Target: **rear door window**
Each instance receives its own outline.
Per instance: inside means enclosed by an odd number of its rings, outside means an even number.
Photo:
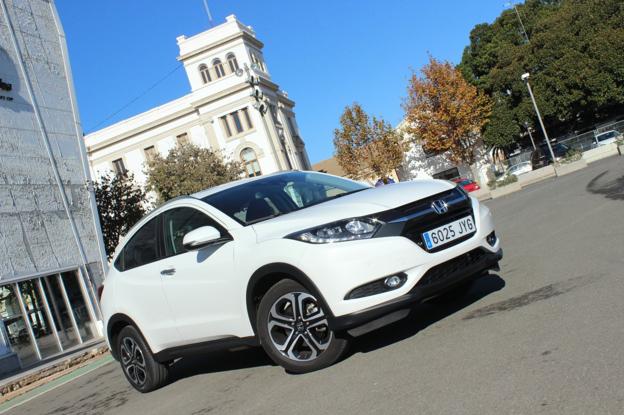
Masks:
[[[125,271],[154,262],[162,258],[159,252],[157,233],[159,217],[155,217],[141,227],[132,237],[123,249],[115,265],[120,271]]]

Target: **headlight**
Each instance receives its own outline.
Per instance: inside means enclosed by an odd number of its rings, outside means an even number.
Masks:
[[[382,224],[378,221],[370,218],[355,218],[329,224],[288,235],[287,238],[293,239],[305,242],[317,244],[339,242],[371,238]]]

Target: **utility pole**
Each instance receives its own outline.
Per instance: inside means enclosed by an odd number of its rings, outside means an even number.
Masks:
[[[207,15],[208,16],[209,24],[211,28],[214,27],[214,24],[212,16],[210,11],[209,8],[207,0],[203,0],[204,7]]]
[[[262,91],[259,86],[260,84],[260,79],[258,75],[254,75],[246,62],[244,65],[244,69],[239,69],[234,73],[241,78],[246,73],[246,83],[250,86],[252,91],[250,96],[253,97],[255,102],[253,106],[259,113],[263,123],[265,130],[268,135],[268,139],[272,149],[278,168],[282,171],[282,163],[274,143],[271,137],[270,129],[265,117],[269,109],[268,104]],[[289,163],[288,156],[286,153],[286,162]],[[251,68],[254,68],[253,64]]]
[[[536,149],[536,146],[532,135],[531,132],[529,123],[526,120],[524,123],[525,128],[526,128],[530,138],[532,145],[533,148]]]
[[[530,41],[524,25],[516,5],[515,3],[508,2],[510,3],[506,3],[506,6],[512,6],[514,10],[519,22],[523,32],[525,38],[527,43],[530,43]]]
[[[546,130],[540,113],[533,94],[530,84],[528,80],[529,80],[530,73],[526,73],[521,76],[521,78],[526,84],[535,110],[541,127],[554,165],[556,159]]]

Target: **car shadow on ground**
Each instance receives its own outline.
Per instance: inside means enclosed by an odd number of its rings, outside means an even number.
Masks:
[[[445,318],[485,297],[490,294],[501,289],[505,286],[505,281],[496,274],[488,274],[476,280],[468,293],[462,298],[453,302],[445,302],[437,301],[420,304],[411,309],[410,313],[406,318],[387,326],[358,337],[354,341],[350,351],[344,359],[356,353],[366,353],[392,344],[413,336],[430,325]],[[169,384],[194,376],[264,366],[275,366],[260,346],[233,351],[214,352],[182,358],[173,363],[170,368]]]
[[[602,195],[608,199],[613,200],[624,200],[624,176],[621,176],[614,179],[609,179],[605,177],[609,172],[608,170],[601,173],[595,177],[587,184],[586,189],[589,193]]]
[[[258,347],[252,347],[234,351],[214,352],[185,357],[173,363],[170,368],[170,384],[182,379],[199,375],[243,369],[264,366],[276,366],[264,352],[262,348]]]
[[[397,322],[356,338],[346,359],[351,355],[358,353],[367,353],[411,337],[431,325],[457,312],[478,301],[494,292],[501,290],[505,285],[505,281],[496,274],[489,273],[475,281],[469,292],[463,297],[454,301],[448,301],[434,300],[414,306],[407,317]]]

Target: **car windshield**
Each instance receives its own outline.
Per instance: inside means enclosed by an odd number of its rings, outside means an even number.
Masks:
[[[291,172],[291,173],[269,176],[220,191],[202,198],[202,200],[218,209],[243,225],[248,225],[282,215],[343,196],[370,188],[369,186],[330,175],[310,172]]]
[[[472,181],[468,179],[464,179],[464,180],[459,181],[459,184],[463,186],[469,185],[473,182]]]

